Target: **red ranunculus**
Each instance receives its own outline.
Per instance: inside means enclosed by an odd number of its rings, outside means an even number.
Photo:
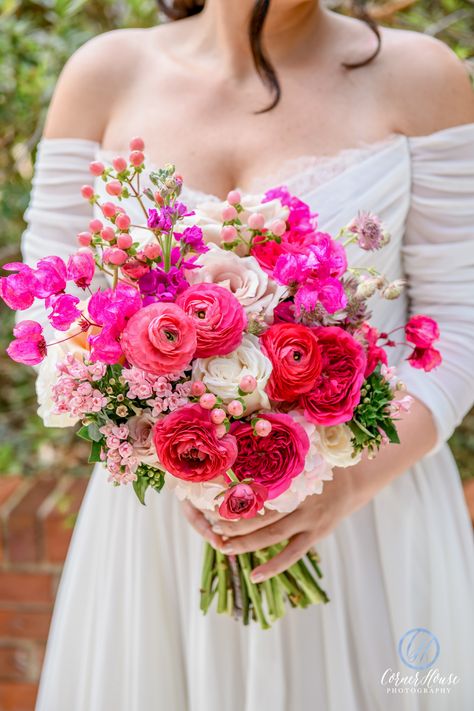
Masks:
[[[205,482],[224,474],[233,465],[237,455],[237,446],[235,438],[229,433],[218,439],[216,432],[216,425],[212,424],[210,412],[196,404],[182,407],[158,421],[154,428],[153,438],[159,461],[169,473],[178,478],[192,482]]]
[[[151,304],[139,310],[130,318],[122,334],[121,343],[122,349],[127,359],[131,364],[148,372],[158,375],[174,372],[178,372],[188,366],[195,352],[196,346],[196,331],[193,320],[178,306],[173,303],[160,302]]]
[[[247,324],[247,318],[243,307],[230,291],[216,284],[200,283],[186,289],[178,298],[176,302],[193,321],[196,329],[197,340],[196,357],[202,358],[227,355],[236,349],[241,344],[244,330]]]
[[[433,319],[420,313],[411,317],[405,327],[405,335],[407,340],[415,345],[416,348],[428,348],[432,346],[433,342],[439,338],[440,334],[437,322]]]
[[[313,389],[308,393],[302,395],[300,401],[303,407],[307,419],[314,423],[327,426],[336,425],[350,420],[354,411],[360,400],[360,392],[364,377],[367,361],[366,355],[363,348],[351,334],[336,326],[316,328],[316,333],[321,350],[323,364],[321,374]]]
[[[241,483],[233,485],[225,492],[223,500],[218,510],[221,517],[230,520],[236,520],[242,518],[253,518],[261,509],[267,497],[267,491],[265,487],[253,482],[248,483]]]
[[[304,468],[306,455],[309,449],[309,440],[305,430],[288,415],[281,413],[267,413],[259,415],[259,419],[267,419],[272,425],[272,429],[269,435],[265,437],[255,435],[252,426],[245,422],[234,422],[231,426],[231,433],[236,438],[238,447],[238,457],[233,466],[233,471],[240,480],[251,478],[257,483],[265,487],[268,494],[268,499],[274,499],[286,490],[290,486],[292,479],[302,472]]]
[[[272,362],[273,370],[266,387],[266,392],[272,400],[283,402],[294,401],[296,396],[306,393],[312,389],[321,372],[322,364],[321,354],[315,330],[301,324],[279,323],[270,327],[260,338],[263,351]]]

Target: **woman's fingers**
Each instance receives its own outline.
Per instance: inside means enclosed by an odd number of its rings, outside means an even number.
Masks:
[[[207,520],[201,511],[196,508],[188,501],[184,501],[182,504],[183,511],[185,516],[188,521],[199,534],[208,541],[216,548],[222,548],[224,542],[220,536],[213,532],[211,525]]]
[[[246,535],[252,532],[260,529],[286,516],[286,513],[282,513],[272,510],[266,510],[263,515],[258,515],[249,519],[240,519],[235,521],[219,519],[211,528],[216,533],[223,536],[230,537]]]
[[[271,524],[249,534],[235,537],[225,542],[221,549],[226,554],[237,554],[255,551],[275,544],[289,538],[295,534],[301,532],[302,526],[302,521],[298,511],[287,515]]]
[[[285,548],[267,562],[257,567],[252,571],[251,578],[253,582],[257,583],[283,572],[305,555],[312,544],[309,532],[303,531],[293,536]]]

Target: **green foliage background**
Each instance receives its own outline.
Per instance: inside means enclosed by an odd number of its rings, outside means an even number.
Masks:
[[[0,0],[0,264],[17,259],[19,240],[24,226],[22,216],[27,204],[35,150],[56,79],[64,63],[73,51],[94,35],[116,28],[153,25],[157,22],[156,3],[150,0]],[[0,474],[16,473],[33,474],[43,469],[84,473],[85,450],[70,430],[45,429],[37,416],[33,373],[28,369],[14,364],[2,353],[11,336],[12,314],[0,306]],[[472,61],[474,57],[474,0],[379,0],[370,6],[374,14],[382,23],[429,33],[448,43],[463,60]],[[474,414],[470,413],[453,438],[452,443],[463,476],[473,475],[474,447]],[[335,0],[331,6],[346,12],[346,5]],[[403,4],[406,8],[394,13]]]

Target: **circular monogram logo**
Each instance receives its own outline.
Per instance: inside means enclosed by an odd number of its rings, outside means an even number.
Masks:
[[[406,632],[399,641],[398,651],[401,661],[408,667],[417,670],[422,670],[427,669],[433,665],[439,656],[440,650],[439,642],[436,636],[426,628],[415,628]]]

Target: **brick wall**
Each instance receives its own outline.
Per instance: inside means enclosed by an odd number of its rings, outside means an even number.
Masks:
[[[33,711],[55,593],[72,532],[72,526],[87,484],[87,479],[83,478],[41,476],[36,478],[0,477],[0,711]]]
[[[19,477],[0,477],[0,711],[33,711],[39,677],[55,594],[62,566],[70,540],[74,516],[77,512],[87,484],[87,479],[81,478],[43,476],[32,480]],[[465,484],[466,497],[474,522],[474,478]]]

